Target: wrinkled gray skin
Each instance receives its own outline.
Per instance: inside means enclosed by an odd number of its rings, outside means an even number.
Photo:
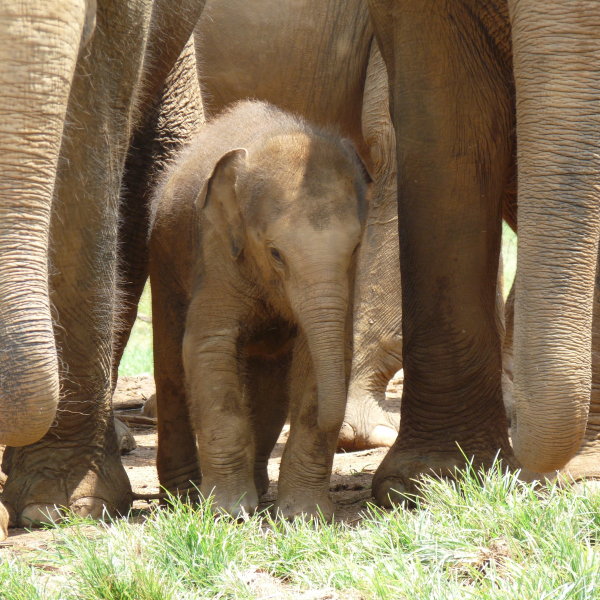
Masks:
[[[331,517],[334,509],[328,493],[334,449],[345,412],[351,345],[352,295],[356,250],[361,238],[366,189],[363,169],[350,144],[268,104],[255,101],[240,102],[201,130],[161,179],[152,208],[150,243],[150,272],[153,300],[156,394],[158,418],[188,406],[191,420],[174,422],[171,431],[163,431],[159,453],[176,458],[181,452],[181,439],[195,433],[202,476],[200,491],[205,496],[213,493],[215,509],[237,516],[253,512],[268,486],[267,461],[283,425],[289,406],[291,426],[281,465],[276,508],[284,517],[303,515]],[[160,479],[169,490],[178,482]]]
[[[113,372],[115,385],[119,364],[137,314],[138,304],[148,276],[148,251],[147,242],[150,199],[160,175],[182,146],[186,144],[205,122],[197,71],[193,37],[191,37],[160,90],[154,97],[142,123],[137,127],[130,144],[125,171],[119,225],[119,294],[121,304],[113,358]]]
[[[4,3],[0,20],[0,114],[3,125],[0,135],[0,309],[0,442],[11,446],[4,455],[3,468],[9,476],[2,496],[13,523],[28,524],[59,515],[55,506],[66,506],[83,515],[100,516],[105,508],[111,513],[127,510],[132,498],[129,483],[121,465],[110,407],[115,309],[118,204],[129,137],[181,52],[204,4],[201,0],[183,1],[174,12],[167,0],[43,0]],[[6,535],[7,512],[0,524]]]
[[[464,455],[473,456],[475,465],[489,465],[498,452],[510,466],[515,464],[502,409],[501,354],[502,329],[496,314],[497,267],[502,213],[515,213],[506,204],[518,168],[518,269],[515,292],[512,441],[517,459],[535,472],[566,468],[566,474],[598,476],[599,402],[594,399],[588,419],[592,381],[592,321],[600,220],[598,146],[600,111],[594,110],[600,93],[599,4],[591,0],[567,4],[554,0],[542,3],[535,0],[450,0],[369,0],[370,13],[390,78],[390,104],[397,135],[399,220],[403,301],[404,383],[400,435],[375,475],[373,486],[376,499],[388,504],[396,492],[413,490],[412,478],[432,467],[445,475],[464,463]],[[580,465],[568,462],[579,449]],[[513,135],[517,136],[516,165]]]
[[[592,334],[592,384],[590,400],[590,406],[584,439],[577,453],[558,473],[562,477],[578,486],[588,488],[600,488],[600,280],[597,273],[594,300]],[[509,419],[514,413],[514,316],[515,285],[513,285],[506,303],[506,334],[503,344],[503,370],[502,381],[504,401]],[[542,475],[549,479],[553,479],[557,476],[557,471],[548,471]],[[531,478],[535,474],[527,473],[526,477]],[[535,473],[536,478],[541,475]]]
[[[600,110],[589,110],[590,101],[597,107],[600,94],[600,47],[598,43],[600,27],[600,5],[592,0],[583,0],[570,7],[553,0],[542,5],[529,0],[510,0],[517,103],[519,206],[519,259],[515,295],[514,376],[514,411],[512,437],[516,455],[530,468],[545,471],[561,468],[571,477],[600,477],[600,384],[598,355],[600,351],[600,298],[597,272],[598,242],[600,234],[600,168],[597,133],[600,127]]]
[[[373,179],[373,188],[365,230],[358,258],[355,298],[354,350],[346,414],[338,446],[348,450],[392,444],[397,435],[398,413],[385,411],[385,391],[388,381],[401,366],[401,309],[397,234],[395,142],[388,110],[387,75],[370,26],[366,5],[360,0],[264,0],[260,2],[208,0],[195,32],[197,56],[206,114],[211,117],[233,102],[249,97],[264,100],[303,116],[315,123],[334,127],[354,142]]]
[[[138,302],[149,274],[148,233],[150,199],[155,192],[157,183],[165,168],[200,129],[204,121],[203,108],[197,72],[193,38],[190,38],[163,87],[156,96],[144,122],[137,130],[130,147],[126,167],[119,234],[120,262],[120,291],[124,307],[116,334],[113,370],[116,371],[137,314]],[[201,476],[196,454],[196,443],[190,427],[180,428],[180,423],[188,423],[189,415],[185,403],[173,403],[168,411],[163,411],[157,424],[158,436],[157,469],[160,483],[172,489],[189,490],[192,482],[199,486]],[[163,448],[162,440],[168,439],[175,429],[179,434],[177,450]],[[160,347],[153,350],[156,361],[155,379],[160,379],[161,364]],[[181,350],[174,348],[175,355],[179,356]],[[175,388],[182,382],[175,382]],[[155,406],[153,416],[157,416]]]

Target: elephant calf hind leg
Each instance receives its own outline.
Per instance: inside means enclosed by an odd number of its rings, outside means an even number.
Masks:
[[[184,317],[181,313],[184,300],[181,292],[172,280],[163,281],[162,272],[169,272],[161,265],[153,265],[151,274],[153,314],[154,366],[156,389],[156,412],[158,420],[158,437],[157,468],[160,485],[173,494],[194,494],[201,481],[200,468],[198,462],[195,437],[190,420],[186,397],[181,349],[184,332]]]
[[[265,494],[269,489],[268,462],[269,458],[283,427],[288,411],[288,375],[291,357],[288,355],[277,360],[249,359],[247,367],[249,378],[248,390],[251,401],[251,407],[254,430],[255,446],[254,478],[257,491],[259,497]]]

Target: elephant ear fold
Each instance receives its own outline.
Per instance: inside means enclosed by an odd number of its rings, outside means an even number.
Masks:
[[[351,141],[344,138],[342,144],[344,148],[351,156],[354,163],[357,167],[362,177],[358,184],[359,192],[359,205],[358,209],[360,221],[364,224],[366,219],[367,207],[370,203],[373,185],[373,178],[365,162],[360,155]]]
[[[244,244],[244,229],[238,200],[236,192],[236,185],[239,169],[245,164],[247,153],[245,149],[234,149],[223,155],[215,165],[210,175],[204,184],[197,198],[196,203],[197,208],[204,211],[207,218],[229,245],[231,254],[234,260],[241,255]]]
[[[373,184],[373,178],[369,169],[367,165],[366,161],[364,161],[352,142],[348,139],[344,138],[342,140],[342,144],[346,151],[351,154],[362,175],[364,182],[368,185]]]

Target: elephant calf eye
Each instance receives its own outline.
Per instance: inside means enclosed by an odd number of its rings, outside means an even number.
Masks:
[[[283,264],[283,259],[280,253],[276,248],[272,247],[270,249],[270,253],[273,259],[279,263]]]

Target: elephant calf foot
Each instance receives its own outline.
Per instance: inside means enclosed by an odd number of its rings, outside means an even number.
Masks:
[[[390,412],[383,409],[375,397],[367,395],[360,398],[349,396],[345,418],[338,439],[337,446],[339,450],[352,451],[364,450],[379,447],[389,447],[393,445],[397,437],[400,419],[399,413]]]
[[[473,467],[476,471],[481,467],[491,467],[497,455],[497,451],[493,448],[485,452],[473,452],[465,451],[463,455],[458,448],[446,452],[438,451],[423,451],[407,449],[400,449],[394,446],[390,450],[375,473],[372,484],[373,495],[377,503],[385,507],[390,507],[395,504],[413,504],[415,496],[420,495],[420,486],[418,482],[421,477],[430,475],[447,478],[455,478],[457,470],[463,470],[466,466],[465,456],[469,457],[474,456]],[[510,467],[515,467],[514,460],[509,449],[505,456],[506,461]]]
[[[270,483],[268,473],[267,462],[262,463],[256,462],[254,469],[254,479],[255,485],[257,492],[259,498],[263,496],[268,491]]]
[[[10,516],[10,526],[31,527],[62,520],[67,510],[81,517],[99,518],[127,513],[132,501],[131,487],[116,447],[110,456],[98,449],[87,449],[80,446],[57,448],[47,441],[21,448],[7,448],[2,467],[9,473],[2,497]]]
[[[333,519],[334,509],[333,503],[327,492],[323,492],[314,494],[304,489],[279,492],[279,496],[274,508],[276,515],[289,520],[299,517],[307,519],[313,518],[322,518],[329,522]]]

